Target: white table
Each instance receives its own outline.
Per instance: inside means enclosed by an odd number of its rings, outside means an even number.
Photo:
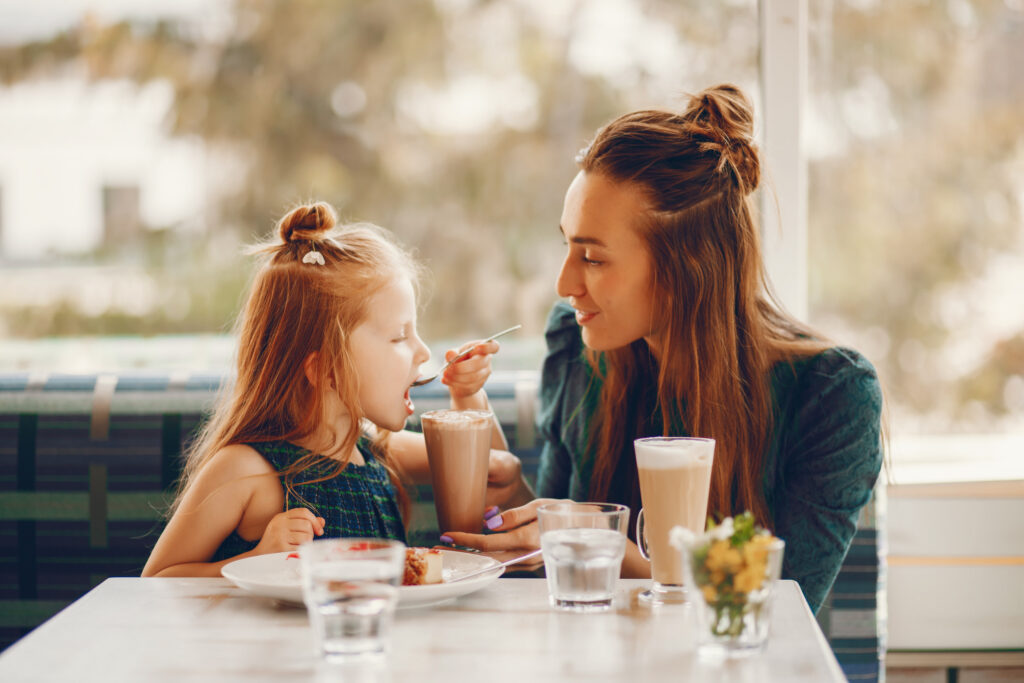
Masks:
[[[635,600],[648,581],[620,580],[614,611],[595,614],[560,613],[549,608],[544,579],[500,579],[484,589],[441,605],[397,612],[390,653],[382,663],[340,668],[321,663],[315,653],[305,610],[247,594],[223,579],[111,578],[0,654],[0,681],[134,681],[180,683],[191,681],[388,681],[394,683],[429,681],[489,683],[493,681],[712,681],[810,683],[845,680],[796,583],[781,581],[775,604],[770,643],[761,655],[741,660],[717,661],[698,656],[690,609],[677,607],[652,611]]]

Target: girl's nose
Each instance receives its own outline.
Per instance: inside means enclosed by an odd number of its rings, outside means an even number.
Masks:
[[[420,365],[427,362],[431,357],[431,353],[429,349],[422,340],[417,335],[418,347],[414,359],[417,364]]]

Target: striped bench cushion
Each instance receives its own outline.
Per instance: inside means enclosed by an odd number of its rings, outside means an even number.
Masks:
[[[214,403],[222,380],[221,376],[95,375],[58,375],[0,374],[0,650],[109,576],[138,576],[163,526],[163,517],[181,469],[181,454]],[[537,387],[534,372],[495,375],[487,386],[492,406],[529,477],[535,474],[538,456],[533,419]],[[430,487],[416,487],[410,541],[433,545],[439,535]],[[419,410],[409,426],[418,429],[418,415],[426,410],[449,406],[447,390],[439,384],[414,389],[413,397]]]
[[[885,558],[886,548],[884,528],[885,504],[884,483],[875,488],[871,502],[862,511],[853,541],[835,582],[818,615],[818,619],[844,673],[850,681],[884,681],[884,664],[886,644],[885,598],[886,594]]]

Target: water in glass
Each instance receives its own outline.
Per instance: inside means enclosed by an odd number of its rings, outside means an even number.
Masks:
[[[618,531],[611,529],[589,528],[567,528],[547,531],[541,534],[541,544],[545,560],[547,580],[552,604],[557,607],[582,610],[593,609],[605,609],[611,605],[624,554],[626,537]]]

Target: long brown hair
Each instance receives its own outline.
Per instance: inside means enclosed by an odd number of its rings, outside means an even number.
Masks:
[[[750,194],[760,183],[760,160],[752,139],[753,117],[751,103],[735,85],[718,85],[693,96],[682,114],[651,110],[628,113],[605,126],[578,159],[582,170],[642,188],[651,209],[638,219],[636,227],[652,258],[652,293],[664,318],[660,320],[660,357],[655,371],[648,346],[642,342],[606,352],[587,352],[592,368],[603,381],[592,444],[596,451],[590,494],[593,500],[605,500],[612,485],[636,492],[636,463],[628,458],[642,415],[622,415],[623,397],[630,397],[634,414],[645,368],[657,373],[657,403],[665,435],[680,431],[717,440],[707,513],[716,518],[750,509],[762,525],[772,525],[762,485],[764,457],[773,426],[770,371],[774,363],[818,352],[828,345],[813,338],[812,331],[784,313],[771,296],[762,260],[759,235]]]
[[[350,358],[349,335],[367,316],[367,299],[397,277],[407,277],[416,285],[419,273],[414,261],[379,228],[368,224],[337,226],[334,210],[323,202],[291,209],[276,225],[276,238],[251,248],[261,261],[242,313],[236,324],[238,345],[234,385],[223,391],[214,412],[187,454],[178,499],[201,468],[221,449],[232,444],[304,439],[327,421],[327,393],[336,392],[350,423],[346,434],[332,433],[332,444],[321,453],[306,454],[281,473],[287,491],[302,500],[294,484],[295,477],[318,463],[327,465],[327,473],[313,482],[327,479],[341,473],[360,435],[364,415],[358,401],[360,374]],[[387,433],[382,430],[371,446],[384,464],[395,487],[403,519],[408,517],[409,502],[387,448]],[[322,380],[315,384],[307,379],[303,363],[316,351],[315,375]]]

